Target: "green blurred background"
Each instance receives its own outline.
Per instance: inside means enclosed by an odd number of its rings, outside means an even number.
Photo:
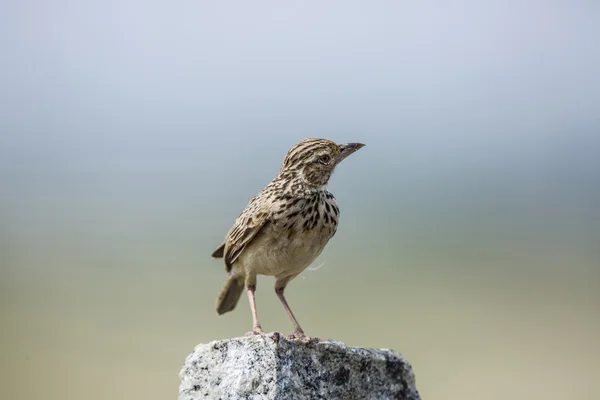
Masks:
[[[326,137],[339,142],[358,141],[368,144],[339,167],[329,187],[341,206],[341,226],[315,266],[290,284],[287,298],[307,333],[343,341],[349,345],[393,348],[404,354],[413,365],[423,399],[599,399],[600,347],[600,54],[600,8],[596,2],[403,2],[255,2],[55,1],[28,0],[0,5],[1,61],[0,90],[0,399],[165,399],[177,397],[179,369],[196,344],[241,335],[252,327],[247,299],[243,298],[235,312],[218,318],[213,304],[225,276],[222,263],[209,257],[249,199],[276,174],[288,148],[305,137]],[[259,314],[264,329],[291,333],[292,327],[273,291],[272,278],[261,278],[258,287]]]

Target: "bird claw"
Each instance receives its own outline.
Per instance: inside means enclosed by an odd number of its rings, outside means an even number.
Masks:
[[[303,331],[297,331],[292,334],[287,336],[286,335],[286,339],[291,340],[308,340],[311,338],[307,336],[306,336]]]
[[[253,328],[253,330],[246,333],[245,336],[252,336],[261,335],[265,334],[265,333],[260,326],[258,327]]]

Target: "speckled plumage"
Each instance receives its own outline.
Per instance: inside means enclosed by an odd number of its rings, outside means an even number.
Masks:
[[[254,297],[257,275],[275,276],[275,289],[295,327],[295,336],[305,336],[290,309],[283,294],[286,284],[299,274],[315,260],[336,232],[339,216],[339,209],[333,195],[325,188],[336,166],[346,157],[365,145],[357,143],[338,145],[330,140],[309,138],[297,144],[288,152],[278,175],[259,193],[252,199],[231,228],[224,243],[213,253],[213,257],[223,257],[229,277],[217,300],[217,312],[221,314],[233,310],[244,287],[248,292],[254,320],[253,334],[263,333],[257,318]]]

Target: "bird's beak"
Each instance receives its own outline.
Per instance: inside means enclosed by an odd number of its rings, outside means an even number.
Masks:
[[[360,143],[346,143],[348,144],[343,144],[339,145],[341,152],[337,159],[336,165],[337,164],[338,164],[347,157],[361,148],[365,146],[364,144]]]

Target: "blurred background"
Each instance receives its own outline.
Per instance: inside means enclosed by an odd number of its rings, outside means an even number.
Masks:
[[[244,334],[252,325],[246,297],[234,312],[218,318],[214,310],[215,298],[225,278],[222,262],[209,258],[249,199],[275,176],[289,147],[306,137],[325,137],[339,142],[360,141],[368,145],[340,165],[329,186],[341,206],[341,226],[315,266],[290,284],[287,297],[304,329],[311,335],[339,340],[353,346],[395,348],[413,364],[423,399],[552,399],[600,397],[600,172],[600,4],[589,1],[461,1],[199,2],[27,0],[0,5],[0,333],[1,399],[165,399],[177,397],[181,364],[196,344]],[[273,279],[260,278],[257,298],[262,327],[291,334],[292,326],[273,291]]]

